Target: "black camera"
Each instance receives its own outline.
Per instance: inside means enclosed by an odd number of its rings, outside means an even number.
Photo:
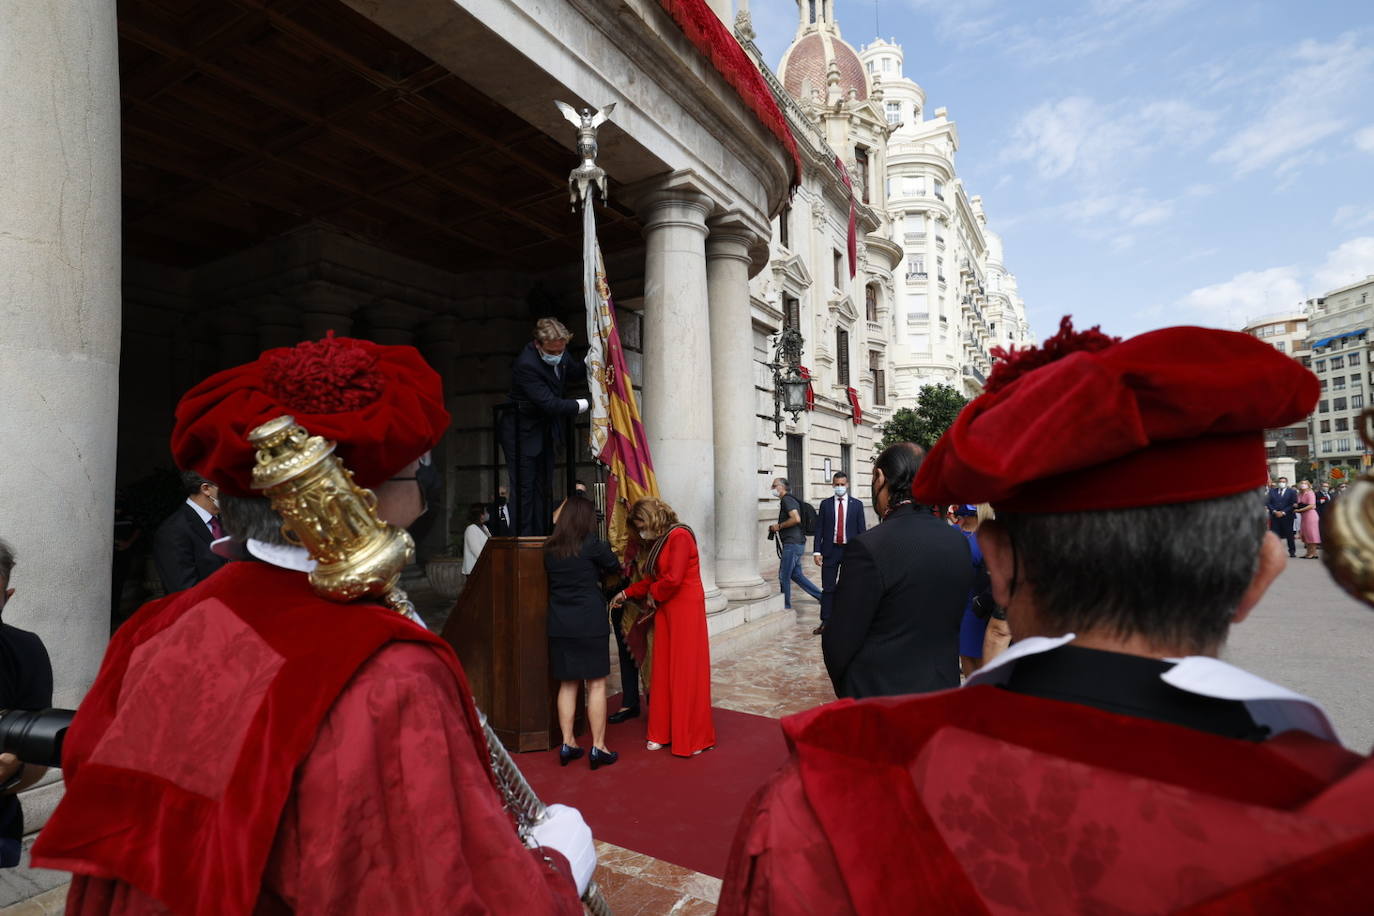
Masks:
[[[24,763],[37,766],[60,767],[62,747],[68,729],[75,714],[74,710],[49,708],[40,710],[0,710],[0,752],[12,753]]]

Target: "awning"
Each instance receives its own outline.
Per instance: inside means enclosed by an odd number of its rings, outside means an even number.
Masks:
[[[1334,341],[1345,338],[1367,334],[1368,328],[1349,331],[1341,334],[1327,337],[1313,343],[1312,346],[1315,349],[1327,346]]]

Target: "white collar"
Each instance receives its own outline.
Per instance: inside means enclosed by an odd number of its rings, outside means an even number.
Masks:
[[[206,510],[192,499],[189,496],[186,500],[186,504],[190,506],[196,513],[204,524],[208,527],[213,514]]]
[[[305,548],[273,544],[249,538],[245,544],[246,550],[259,560],[284,569],[308,574],[314,571],[318,564],[316,560],[312,559]],[[404,615],[411,621],[424,629],[429,629],[415,610]]]
[[[245,543],[246,551],[259,560],[284,569],[306,573],[313,572],[318,562],[311,558],[307,550],[301,547],[274,544],[250,538]]]
[[[1339,739],[1322,707],[1311,699],[1216,658],[1190,655],[1181,659],[1163,659],[1176,664],[1160,676],[1170,686],[1201,696],[1242,702],[1257,725],[1268,727],[1273,735],[1294,729],[1305,731],[1321,739],[1339,743]],[[969,678],[964,686],[1005,684],[1019,659],[1053,650],[1074,640],[1077,635],[1071,633],[1057,638],[1031,637],[1019,641]]]

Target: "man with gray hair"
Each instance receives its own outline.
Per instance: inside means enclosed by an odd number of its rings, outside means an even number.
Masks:
[[[43,709],[52,706],[53,678],[50,660],[42,640],[34,634],[0,621],[0,709]],[[0,757],[0,867],[14,867],[19,864],[24,830],[23,813],[16,793],[38,782],[47,768],[22,763],[13,753],[2,753]],[[6,542],[0,539],[0,616],[16,592],[11,583],[15,560],[14,549]]]
[[[977,531],[996,599],[1018,641],[956,690],[823,706],[782,720],[791,758],[747,809],[720,894],[720,916],[880,912],[894,899],[910,912],[1162,913],[1367,912],[1374,889],[1374,761],[1344,749],[1317,703],[1217,658],[1230,628],[1243,622],[1287,563],[1253,492],[1267,478],[1264,432],[1308,416],[1319,396],[1318,379],[1301,364],[1246,334],[1192,327],[1167,328],[1121,342],[1094,329],[1077,333],[1066,318],[1059,333],[1040,347],[1000,354],[981,396],[967,405],[922,463],[910,490],[921,505],[988,502],[998,514]]]
[[[589,401],[584,398],[567,398],[565,393],[569,386],[586,380],[585,363],[571,357],[567,347],[574,334],[556,318],[546,317],[536,323],[532,341],[522,348],[513,365],[508,410],[502,415],[499,433],[508,468],[514,506],[511,533],[518,536],[540,536],[548,534],[551,528],[551,490],[556,445],[563,440],[563,423],[589,409]]]

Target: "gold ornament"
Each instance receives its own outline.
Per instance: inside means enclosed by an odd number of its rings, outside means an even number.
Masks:
[[[376,494],[355,484],[353,475],[333,453],[337,443],[311,434],[290,415],[282,415],[250,431],[247,439],[258,449],[252,487],[264,492],[283,521],[282,532],[288,542],[305,548],[318,565],[308,576],[315,592],[330,601],[349,602],[365,596],[377,596],[399,612],[410,613],[414,608],[397,584],[403,568],[414,559],[414,543],[408,533],[378,519]]]
[[[1374,472],[1367,471],[1349,485],[1344,495],[1332,500],[1321,525],[1323,561],[1337,582],[1354,596],[1374,606]],[[1369,449],[1374,449],[1374,408],[1367,408],[1359,419],[1361,436]]]

